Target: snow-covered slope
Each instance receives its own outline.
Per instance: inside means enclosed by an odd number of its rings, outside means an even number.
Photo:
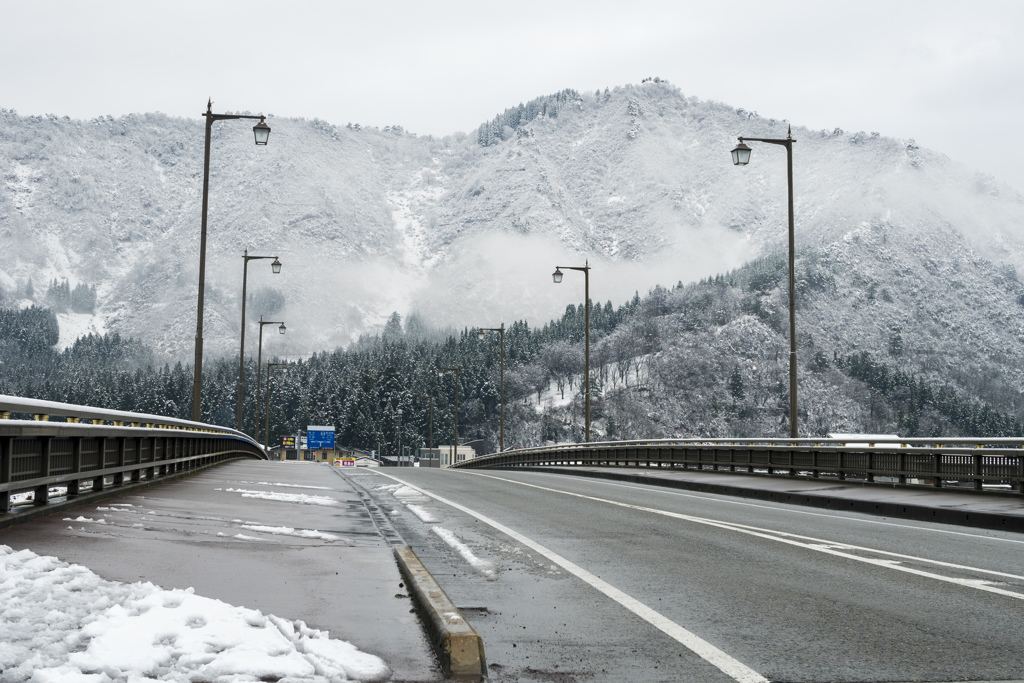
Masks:
[[[565,96],[557,113],[519,122],[482,147],[476,134],[435,138],[413,136],[400,129],[329,125],[321,121],[271,118],[271,144],[257,149],[245,122],[216,123],[212,150],[206,338],[208,353],[232,353],[238,341],[242,252],[280,255],[286,267],[275,277],[263,261],[250,263],[250,292],[269,287],[281,291],[283,305],[262,310],[288,322],[289,335],[267,341],[274,353],[301,354],[336,345],[383,324],[390,311],[419,311],[430,324],[480,325],[518,318],[545,319],[582,297],[582,284],[569,277],[561,288],[550,284],[552,267],[592,261],[592,298],[622,300],[635,291],[723,272],[785,245],[785,159],[783,149],[757,143],[750,166],[735,169],[728,155],[737,135],[784,137],[788,125],[716,103],[699,100],[664,82]],[[8,302],[25,301],[29,277],[38,301],[53,277],[97,285],[99,306],[93,326],[143,338],[169,357],[188,358],[194,335],[204,123],[152,114],[82,121],[56,117],[25,117],[0,109],[0,243],[5,255],[0,281]],[[855,273],[885,281],[903,258],[955,259],[968,269],[973,258],[1024,268],[1024,200],[1006,187],[912,143],[864,132],[810,131],[794,125],[797,246],[849,259],[850,286],[859,286]],[[883,226],[889,241],[855,242],[866,226]],[[250,321],[262,312],[254,303]]]

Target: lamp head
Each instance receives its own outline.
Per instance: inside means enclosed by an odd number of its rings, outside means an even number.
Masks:
[[[482,341],[485,337],[485,333],[483,329],[481,327],[478,331],[478,340]]]
[[[552,275],[554,284],[561,283],[562,281],[563,274],[557,266],[556,269]]]
[[[279,274],[281,270],[282,264],[276,256],[271,265],[272,266],[272,270],[274,274]]]
[[[271,128],[265,123],[265,119],[261,118],[260,122],[253,127],[253,130],[255,138],[255,144],[258,146],[263,146],[267,145]]]
[[[751,148],[748,146],[741,140],[737,146],[731,152],[734,165],[745,165],[749,163],[751,152]]]
[[[284,323],[281,323],[279,327],[279,333],[284,335],[286,331],[286,327]]]

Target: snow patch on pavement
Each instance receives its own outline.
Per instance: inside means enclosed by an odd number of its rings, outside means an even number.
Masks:
[[[333,506],[338,505],[338,501],[329,497],[304,494],[294,494],[229,488],[224,491],[239,493],[244,497],[283,502],[289,502],[303,504],[326,506]]]
[[[150,680],[186,683],[193,681],[222,681],[226,683],[285,679],[291,682],[323,683],[348,680],[381,681],[391,676],[388,668],[380,658],[362,652],[348,642],[330,639],[328,632],[309,628],[301,621],[292,621],[196,595],[191,590],[165,590],[147,582],[129,584],[104,580],[85,567],[0,545],[0,604],[4,604],[4,618],[0,622],[0,669],[4,683],[103,683]]]
[[[272,486],[279,487],[311,489],[324,490],[332,490],[331,487],[318,486],[304,485],[281,483],[259,482],[255,482],[256,485]]]
[[[435,523],[439,521],[433,513],[418,505],[406,503],[406,507],[411,511],[422,521],[428,523]]]
[[[320,539],[328,542],[341,540],[340,536],[316,530],[298,529],[287,527],[278,527],[258,525],[252,525],[244,524],[241,528],[253,531],[271,534],[293,536],[303,538]]]
[[[75,518],[63,518],[63,521],[81,522],[88,523],[105,524],[107,523],[105,519],[97,519],[89,518],[82,516]]]
[[[419,491],[403,484],[391,484],[376,487],[376,490],[383,490],[387,491],[402,502],[406,507],[422,521],[428,523],[435,523],[441,521],[434,514],[422,505],[431,501],[430,499]]]
[[[442,539],[447,544],[455,550],[476,570],[485,576],[489,581],[493,581],[497,579],[497,575],[492,562],[480,558],[475,555],[470,548],[460,541],[454,533],[441,527],[435,526],[431,530]]]

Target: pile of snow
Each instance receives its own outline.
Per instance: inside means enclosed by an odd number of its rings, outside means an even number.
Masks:
[[[411,511],[422,521],[426,523],[435,523],[439,521],[433,513],[419,505],[410,503],[406,503],[406,507]]]
[[[390,484],[377,487],[377,490],[383,490],[387,491],[400,501],[423,522],[430,523],[435,523],[440,521],[434,514],[422,505],[431,501],[430,499],[419,491],[404,484]]]
[[[334,506],[339,503],[331,497],[302,494],[292,494],[242,489],[227,488],[223,491],[240,493],[242,497],[303,504],[327,506]]]
[[[10,498],[12,506],[26,504],[30,502],[34,502],[35,493],[30,491],[21,493],[12,494]],[[48,494],[49,498],[65,496],[67,493],[67,486],[55,486],[48,488]]]
[[[441,527],[435,526],[431,530],[442,539],[447,544],[461,555],[474,569],[482,574],[490,581],[497,580],[497,574],[492,563],[475,555],[470,548],[460,541],[454,533]]]
[[[107,524],[106,520],[101,518],[99,519],[88,518],[83,516],[80,516],[76,518],[63,518],[63,521],[80,522],[88,523]]]
[[[330,542],[341,540],[340,536],[316,530],[298,529],[287,527],[280,527],[257,525],[243,524],[241,528],[258,532],[279,535],[285,535],[306,538],[318,539]]]
[[[195,681],[249,682],[263,680],[321,683],[350,680],[385,681],[391,673],[382,660],[346,642],[330,639],[327,632],[308,628],[302,621],[291,621],[193,594],[192,590],[164,590],[148,582],[129,584],[104,580],[85,567],[0,545],[0,600],[5,614],[0,624],[0,678],[6,683],[65,683],[103,683],[150,680],[184,683]]]
[[[332,490],[331,487],[304,485],[295,484],[262,482],[254,482],[258,485],[294,488],[314,489],[323,490]]]

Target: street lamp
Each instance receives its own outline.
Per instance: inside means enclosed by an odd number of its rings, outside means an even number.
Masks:
[[[429,400],[428,427],[428,449],[432,451],[433,447],[433,396],[424,394],[419,396],[419,398],[425,398]]]
[[[255,141],[258,146],[266,145],[269,137],[270,127],[266,125],[264,116],[216,114],[212,113],[212,101],[208,101],[208,109],[203,115],[206,119],[205,136],[204,169],[202,208],[197,317],[195,344],[194,377],[192,408],[192,421],[201,422],[201,401],[203,346],[203,329],[207,227],[211,135],[213,122],[221,120],[244,119],[259,119],[259,123],[254,127]]]
[[[262,342],[263,326],[275,324],[279,325],[279,333],[284,335],[286,328],[284,323],[279,321],[263,321],[261,315],[259,323],[259,347],[257,367],[257,383],[256,406],[256,413],[253,436],[258,438],[259,409],[261,368],[262,360]]]
[[[503,387],[504,369],[504,325],[502,322],[499,328],[479,328],[478,333],[478,339],[482,341],[488,331],[498,332],[500,337],[500,421],[499,444],[499,452],[504,452],[504,391]]]
[[[269,414],[270,392],[270,370],[272,367],[287,366],[289,363],[275,363],[268,361],[267,366],[267,384],[266,395],[265,418],[265,437],[264,444],[269,451]]]
[[[789,370],[789,409],[790,437],[798,438],[797,363],[797,357],[795,311],[795,272],[794,255],[795,249],[794,226],[793,169],[792,145],[796,141],[792,139],[790,126],[785,139],[774,139],[739,137],[739,144],[731,152],[734,165],[742,166],[749,162],[751,150],[744,141],[752,141],[785,146],[787,153],[788,204],[788,241],[789,279],[788,283],[789,299],[790,347]]]
[[[265,122],[265,117],[260,116],[260,122],[253,127],[256,146],[263,146],[267,145],[271,129]]]
[[[453,444],[452,462],[449,464],[454,464],[457,457],[458,439],[458,422],[459,382],[458,375],[459,371],[458,367],[442,367],[437,370],[440,377],[449,372],[454,373],[455,383],[455,399],[453,417]]]
[[[256,260],[273,258],[272,273],[279,274],[282,265],[277,256],[249,256],[246,248],[243,255],[243,262],[242,319],[241,329],[240,362],[238,382],[237,415],[237,429],[241,432],[243,425],[243,389],[244,367],[244,350],[246,325],[247,277],[247,268],[249,260]]]
[[[590,443],[591,427],[591,406],[590,383],[589,342],[589,316],[590,310],[589,287],[589,261],[587,260],[584,267],[573,267],[557,266],[552,276],[555,284],[561,283],[563,275],[561,269],[574,270],[583,272],[585,277],[585,371],[584,375],[585,385],[585,441]]]
[[[397,431],[396,433],[398,449],[398,465],[403,467],[403,455],[401,445],[401,424],[403,412],[400,408],[396,411],[397,421]]]

